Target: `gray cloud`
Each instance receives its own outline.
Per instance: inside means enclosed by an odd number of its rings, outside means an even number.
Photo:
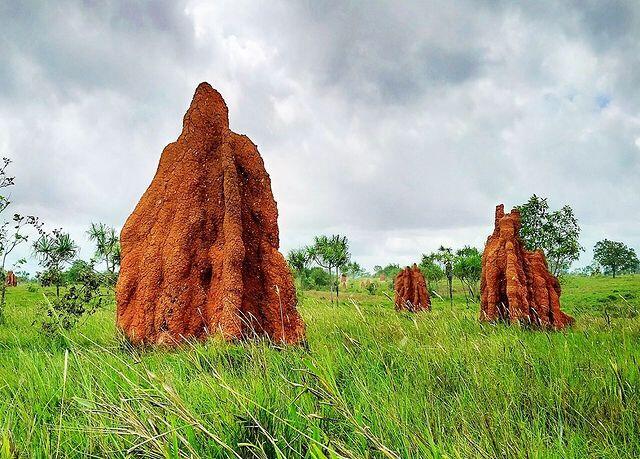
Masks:
[[[51,226],[67,227],[82,244],[85,258],[91,251],[83,233],[92,219],[121,226],[153,176],[162,148],[179,134],[182,116],[197,83],[206,79],[222,92],[229,106],[232,129],[249,135],[264,156],[279,205],[283,249],[293,248],[321,232],[341,232],[350,235],[355,258],[370,266],[391,262],[408,262],[443,243],[460,246],[468,242],[481,246],[490,229],[494,204],[502,202],[511,207],[534,193],[549,196],[553,206],[572,205],[584,226],[583,244],[589,248],[601,237],[625,240],[640,250],[640,184],[640,122],[638,118],[640,71],[640,7],[634,2],[515,2],[497,1],[366,2],[310,1],[230,2],[171,1],[107,2],[66,0],[61,2],[5,2],[0,8],[0,150],[13,158],[17,183],[12,196],[19,211],[39,214]],[[581,262],[590,261],[590,249]]]

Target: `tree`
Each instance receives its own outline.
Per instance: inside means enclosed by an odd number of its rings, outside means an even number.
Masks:
[[[76,256],[79,249],[68,233],[63,233],[62,230],[56,229],[50,233],[42,232],[40,236],[35,242],[33,246],[34,254],[45,271],[39,276],[47,280],[43,283],[49,283],[56,286],[56,297],[60,297],[60,286],[63,280],[62,273],[64,266],[73,260]]]
[[[75,259],[71,264],[71,265],[64,274],[65,283],[75,284],[78,283],[81,277],[86,271],[89,268],[90,264],[84,260],[80,259]]]
[[[94,313],[101,307],[104,298],[108,297],[109,293],[102,293],[100,287],[103,281],[102,275],[94,270],[93,262],[89,263],[77,259],[73,266],[78,267],[76,282],[61,296],[51,299],[45,297],[45,301],[42,305],[41,328],[44,333],[49,336],[57,335],[76,326],[81,319]]]
[[[467,246],[456,251],[453,269],[454,274],[462,283],[465,287],[465,295],[468,305],[469,299],[477,300],[479,296],[479,285],[481,277],[482,267],[481,253],[474,247]]]
[[[6,303],[6,265],[8,256],[20,245],[28,240],[28,236],[24,232],[27,226],[31,226],[37,229],[41,228],[37,218],[33,216],[23,216],[19,214],[14,214],[10,220],[4,220],[0,225],[0,324],[5,322],[4,310]],[[11,163],[11,159],[3,158],[0,164],[0,190],[13,186],[15,183],[15,177],[8,176],[7,168]],[[8,197],[0,194],[0,215],[3,215],[11,203]],[[23,260],[16,263],[16,266],[21,265]]]
[[[551,212],[546,198],[541,198],[534,194],[527,203],[517,207],[520,212],[522,224],[520,234],[527,250],[542,250],[546,256],[550,271],[555,277],[567,270],[573,262],[579,258],[580,252],[584,250],[579,243],[580,227],[571,207],[566,205],[557,211]]]
[[[635,271],[640,263],[634,249],[627,246],[623,242],[612,241],[605,239],[596,243],[594,247],[594,261],[605,268],[605,273],[610,272],[615,279],[616,274]]]
[[[437,262],[434,260],[433,255],[429,255],[423,254],[422,259],[420,264],[420,268],[423,274],[426,278],[430,286],[435,290],[440,280],[442,280],[444,276],[444,272]]]
[[[304,288],[304,279],[307,271],[310,265],[310,261],[311,261],[308,248],[304,247],[299,249],[293,249],[289,251],[287,257],[287,261],[290,267],[295,273],[299,280],[301,290],[305,289]]]
[[[378,265],[374,266],[375,276],[379,276],[383,274],[388,278],[392,280],[396,277],[398,273],[402,270],[399,264],[392,263],[382,267]]]
[[[342,272],[348,276],[354,278],[362,277],[367,273],[357,262],[353,261],[348,263],[342,268]]]
[[[447,248],[441,245],[438,250],[431,255],[432,259],[437,262],[440,266],[448,282],[449,292],[450,304],[453,305],[453,286],[452,286],[454,274],[453,270],[455,258],[455,256],[451,248]]]
[[[339,304],[339,269],[345,266],[350,260],[349,246],[347,236],[333,235],[329,237],[323,235],[314,237],[314,245],[308,249],[309,256],[320,266],[328,270],[331,276],[335,268],[335,281],[334,285],[336,292],[336,303]],[[333,305],[333,289],[331,289],[331,301]]]
[[[90,240],[96,244],[96,250],[94,257],[97,261],[105,263],[107,271],[110,274],[109,279],[112,284],[117,280],[116,271],[120,264],[120,259],[121,251],[119,238],[115,229],[102,223],[91,223],[90,229],[87,233]]]

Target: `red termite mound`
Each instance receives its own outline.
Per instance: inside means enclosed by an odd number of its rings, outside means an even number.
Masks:
[[[6,277],[6,285],[9,286],[13,287],[17,286],[17,278],[13,271],[8,271]]]
[[[425,277],[415,263],[412,267],[407,267],[398,274],[395,280],[394,286],[395,290],[395,310],[402,311],[417,312],[431,309],[431,304],[426,282]]]
[[[292,275],[279,249],[278,211],[272,194],[270,179],[257,148],[247,137],[230,131],[227,107],[221,95],[207,83],[200,83],[184,117],[181,135],[164,149],[155,177],[122,230],[121,239],[122,257],[120,275],[117,286],[117,325],[133,344],[176,344],[187,338],[205,339],[209,335],[219,335],[228,340],[265,336],[277,343],[298,343],[305,339],[305,325],[296,308],[297,302]]]
[[[549,273],[545,256],[541,251],[530,252],[525,249],[519,235],[521,223],[519,210],[515,209],[505,216],[503,204],[496,207],[495,220],[495,228],[493,234],[489,236],[482,257],[481,302],[480,320],[493,321],[519,322],[523,324],[552,329],[561,329],[574,323],[574,319],[560,310],[560,299],[561,289],[557,278]]]

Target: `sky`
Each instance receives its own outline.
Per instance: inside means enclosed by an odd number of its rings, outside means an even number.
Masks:
[[[571,205],[582,227],[581,244],[586,248],[576,266],[590,264],[594,242],[604,238],[623,241],[640,252],[640,4],[636,1],[370,1],[194,1],[0,0],[0,154],[13,160],[10,171],[16,178],[8,213],[36,214],[49,229],[64,228],[77,241],[86,260],[93,255],[86,233],[90,222],[100,221],[120,229],[152,179],[163,147],[178,137],[183,117],[197,84],[205,80],[221,92],[229,107],[231,128],[257,144],[271,178],[278,209],[282,252],[310,243],[314,235],[340,233],[349,237],[353,259],[369,269],[378,264],[419,262],[420,256],[443,244],[457,248],[468,244],[481,248],[492,229],[494,207],[501,202],[508,208],[524,203],[532,194],[547,197],[553,209]],[[31,252],[24,245],[8,263]],[[32,273],[38,268],[32,260],[27,267]]]

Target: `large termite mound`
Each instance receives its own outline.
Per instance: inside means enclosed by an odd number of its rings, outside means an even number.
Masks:
[[[574,319],[560,310],[560,298],[561,290],[558,280],[548,270],[546,259],[542,251],[531,252],[525,249],[519,235],[521,223],[519,210],[515,209],[505,216],[503,204],[496,207],[494,233],[488,237],[482,258],[481,299],[481,308],[480,319],[484,321],[498,321],[513,322],[545,328],[561,329],[574,323]]]
[[[14,272],[12,271],[8,271],[6,277],[6,286],[10,286],[13,287],[17,286],[18,283],[17,278]]]
[[[399,311],[404,311],[417,312],[431,309],[431,304],[426,282],[425,277],[415,263],[412,267],[407,267],[398,274],[395,280],[394,286],[395,290],[395,309]]]
[[[279,249],[278,211],[272,193],[270,179],[257,148],[247,137],[230,131],[227,107],[221,95],[206,82],[198,86],[190,106],[184,117],[181,136],[163,150],[155,177],[122,230],[121,241],[122,252],[121,269],[117,287],[117,325],[133,344],[176,344],[188,338],[203,339],[210,335],[219,335],[228,340],[265,336],[276,343],[296,343],[304,340],[305,326],[296,308],[297,301],[292,275]]]

